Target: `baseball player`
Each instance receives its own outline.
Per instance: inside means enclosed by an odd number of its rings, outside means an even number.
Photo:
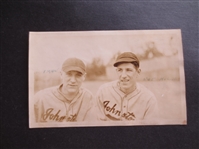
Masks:
[[[136,80],[141,71],[139,67],[139,61],[136,55],[130,52],[125,52],[118,56],[115,63],[114,62],[114,67],[116,67],[117,74],[119,79],[115,81],[102,85],[99,89],[96,96],[97,119],[101,121],[123,121],[144,120],[148,120],[146,119],[152,120],[157,118],[157,102],[156,98],[152,92],[139,83],[136,82]]]
[[[61,74],[62,84],[58,86],[50,88],[45,89],[38,92],[35,96],[35,102],[34,106],[35,116],[35,121],[38,122],[63,122],[84,121],[89,120],[89,112],[92,105],[92,96],[91,92],[86,89],[81,87],[82,82],[85,80],[85,76],[86,74],[85,69],[85,65],[80,59],[74,58],[70,58],[66,60],[65,60],[62,66]]]

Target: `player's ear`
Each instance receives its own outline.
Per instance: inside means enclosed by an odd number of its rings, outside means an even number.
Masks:
[[[138,74],[140,74],[141,73],[141,69],[139,67],[137,70]]]
[[[83,76],[83,81],[85,81],[86,77],[86,73],[84,74],[83,74],[82,78]]]
[[[136,80],[139,76],[141,72],[141,69],[137,68],[136,71],[137,71],[136,78]]]

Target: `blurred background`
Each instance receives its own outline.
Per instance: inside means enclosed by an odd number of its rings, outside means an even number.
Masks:
[[[160,116],[164,119],[186,119],[186,110],[184,98],[180,97],[185,94],[185,90],[182,90],[180,79],[180,73],[183,66],[181,35],[179,31],[170,31],[147,31],[145,32],[139,31],[107,32],[100,33],[92,32],[87,32],[75,33],[71,32],[67,33],[55,33],[47,34],[49,33],[38,34],[36,33],[32,34],[30,42],[30,48],[32,52],[33,62],[31,68],[34,68],[34,91],[35,93],[43,89],[61,84],[61,80],[59,72],[61,66],[64,60],[70,57],[76,57],[82,59],[85,63],[87,67],[86,68],[87,76],[83,86],[90,90],[95,95],[100,86],[105,83],[117,79],[117,74],[113,65],[117,56],[121,53],[126,51],[130,51],[136,54],[140,61],[141,74],[137,80],[151,90],[155,95],[157,97],[160,110]]]

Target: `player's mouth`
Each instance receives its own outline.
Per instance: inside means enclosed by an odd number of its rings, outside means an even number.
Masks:
[[[129,82],[129,80],[121,80],[121,82],[125,83]]]
[[[69,87],[77,87],[77,85],[72,84],[68,84]]]
[[[128,85],[129,84],[129,80],[121,80],[121,85]]]

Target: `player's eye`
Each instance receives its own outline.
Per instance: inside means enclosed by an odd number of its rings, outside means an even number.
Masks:
[[[72,73],[71,72],[67,72],[66,75],[68,76],[72,76]]]
[[[133,72],[133,69],[128,69],[125,71],[129,72]]]
[[[81,73],[77,73],[76,75],[77,77],[81,77],[83,75]]]
[[[118,72],[122,72],[122,69],[117,69]]]

